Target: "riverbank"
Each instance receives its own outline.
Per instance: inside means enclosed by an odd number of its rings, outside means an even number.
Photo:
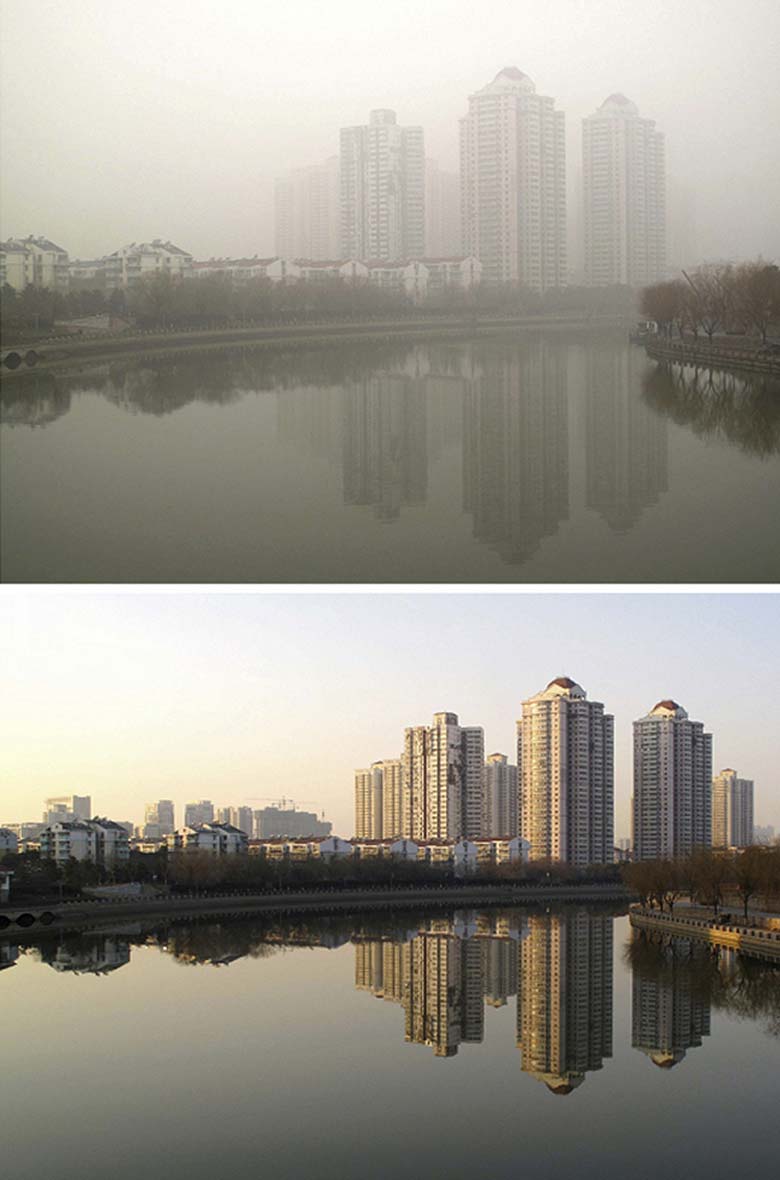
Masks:
[[[632,927],[664,934],[669,936],[693,938],[714,945],[725,947],[780,964],[780,931],[745,925],[731,921],[726,922],[707,916],[695,917],[690,914],[670,914],[644,908],[638,905],[631,905],[629,912],[629,919]]]
[[[364,341],[397,341],[454,337],[460,339],[499,334],[516,329],[543,328],[547,329],[594,330],[624,328],[626,321],[621,317],[590,317],[583,314],[501,317],[466,317],[462,316],[396,320],[238,327],[190,331],[181,330],[153,331],[112,336],[58,337],[35,342],[3,345],[0,373],[4,379],[34,370],[92,359],[114,358],[127,354],[157,355],[175,351],[243,345],[255,347],[317,347],[332,343],[354,343]],[[15,353],[21,362],[9,368],[8,356]]]
[[[620,885],[530,886],[511,883],[504,885],[470,885],[435,887],[338,890],[314,890],[303,892],[242,894],[234,893],[92,900],[77,900],[47,905],[43,903],[6,905],[0,909],[0,936],[12,936],[15,930],[37,926],[65,928],[87,924],[99,919],[156,915],[166,918],[213,914],[244,914],[264,912],[335,912],[339,910],[395,909],[410,906],[514,905],[552,901],[589,903],[603,901],[627,905],[632,895]]]
[[[670,361],[706,369],[735,370],[780,378],[780,354],[773,356],[764,353],[760,340],[746,341],[741,338],[714,338],[711,344],[708,339],[691,337],[676,341],[655,337],[645,341],[645,348],[648,356],[655,360]]]

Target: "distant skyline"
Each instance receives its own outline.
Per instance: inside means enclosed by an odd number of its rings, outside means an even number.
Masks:
[[[682,8],[671,0],[551,0],[546,4],[485,0],[475,21],[473,8],[455,0],[388,6],[337,0],[326,8],[309,0],[274,7],[241,0],[219,9],[208,0],[139,0],[130,8],[97,0],[5,0],[0,17],[3,44],[0,83],[3,173],[0,201],[3,235],[45,234],[81,258],[106,254],[131,241],[170,238],[198,256],[273,253],[273,182],[287,168],[317,163],[338,151],[339,128],[364,123],[371,108],[393,108],[402,124],[423,126],[427,153],[448,171],[457,169],[459,125],[471,95],[505,66],[518,66],[566,113],[570,239],[580,240],[581,121],[615,91],[626,94],[667,136],[671,208],[682,204],[687,222],[693,203],[701,257],[780,255],[780,167],[774,130],[780,121],[780,91],[776,83],[776,49],[780,35],[780,9],[775,0],[718,0],[716,16],[710,0],[692,0]]]
[[[615,837],[628,836],[632,767],[632,722],[671,696],[713,734],[715,773],[728,766],[755,782],[755,823],[780,826],[780,766],[773,684],[780,658],[780,612],[776,595],[553,593],[186,593],[33,593],[8,590],[4,596],[0,732],[0,823],[40,819],[44,797],[66,793],[91,794],[95,812],[140,823],[146,802],[173,798],[180,826],[186,800],[209,797],[217,806],[246,804],[250,796],[293,798],[308,810],[324,810],[339,835],[353,833],[353,770],[400,754],[407,725],[428,724],[436,711],[455,711],[464,725],[485,727],[485,752],[514,754],[515,726],[523,702],[558,675],[569,675],[615,716]]]

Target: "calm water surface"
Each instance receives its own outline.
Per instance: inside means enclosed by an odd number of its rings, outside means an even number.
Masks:
[[[11,377],[2,388],[2,562],[5,581],[214,582],[678,582],[780,581],[780,388],[727,375],[662,369],[619,335],[576,336],[542,332],[461,342],[334,345],[288,352],[241,348],[116,361],[65,377],[40,372]]]
[[[631,932],[626,918],[567,906],[553,913],[524,910],[374,916],[276,923],[269,917],[155,927],[127,924],[88,935],[56,934],[0,941],[3,1099],[0,1108],[0,1141],[11,1149],[16,1180],[160,1177],[388,1178],[605,1176],[714,1178],[775,1172],[780,1152],[777,1099],[780,1074],[780,972],[682,939],[665,948]]]

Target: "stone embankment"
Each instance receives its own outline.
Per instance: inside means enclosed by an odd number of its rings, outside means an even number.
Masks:
[[[334,912],[340,910],[394,909],[403,907],[509,905],[554,901],[578,903],[605,902],[626,905],[631,895],[620,885],[542,886],[495,885],[465,885],[449,887],[387,888],[341,890],[313,890],[306,892],[234,893],[169,895],[158,897],[131,897],[106,900],[77,900],[47,905],[7,905],[0,909],[0,935],[12,935],[15,929],[42,926],[70,927],[90,924],[99,919],[145,915],[166,918],[211,914],[244,914],[280,911]]]
[[[672,340],[660,337],[654,337],[645,341],[646,352],[652,359],[669,361],[707,369],[739,370],[756,374],[780,377],[780,349],[762,345],[760,341],[740,338],[716,338],[710,343],[708,339],[691,337],[680,340]]]
[[[671,914],[633,904],[629,911],[629,919],[632,927],[661,933],[674,937],[694,938],[715,945],[726,947],[780,964],[780,931],[754,925],[745,925],[737,921],[711,918],[701,911],[701,916],[694,916],[690,911]]]

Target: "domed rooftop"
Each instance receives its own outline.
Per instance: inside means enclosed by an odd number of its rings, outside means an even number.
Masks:
[[[508,66],[499,71],[491,82],[482,89],[479,93],[513,93],[517,94],[524,93],[535,93],[535,86],[532,80],[522,71],[514,66]]]
[[[569,677],[561,676],[551,681],[544,690],[532,698],[532,700],[548,699],[563,697],[569,697],[581,699],[585,698],[586,694],[583,688]]]
[[[685,709],[678,703],[672,699],[665,699],[658,702],[651,711],[650,716],[656,715],[671,716],[678,718],[686,719],[688,715]]]
[[[608,113],[612,113],[625,116],[630,115],[638,115],[638,109],[635,103],[629,99],[622,93],[617,92],[610,95],[599,108],[600,112]]]

